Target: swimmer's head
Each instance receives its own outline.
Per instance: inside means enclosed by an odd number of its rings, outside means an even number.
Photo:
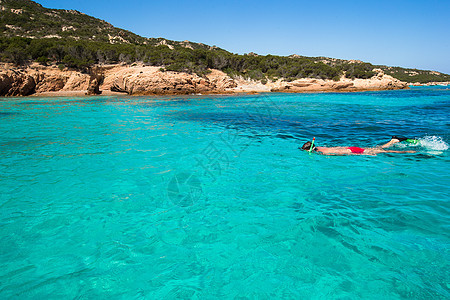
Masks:
[[[302,150],[309,151],[311,148],[312,142],[309,141],[305,143],[301,148]],[[313,149],[313,151],[316,150],[316,147],[313,147],[312,151]]]

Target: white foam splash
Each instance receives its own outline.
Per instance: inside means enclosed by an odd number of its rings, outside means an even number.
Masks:
[[[435,136],[426,136],[422,138],[419,138],[419,145],[429,150],[435,150],[442,151],[446,150],[450,147],[449,146],[442,138],[443,137]]]

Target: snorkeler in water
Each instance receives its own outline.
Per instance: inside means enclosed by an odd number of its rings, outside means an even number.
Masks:
[[[405,137],[393,136],[391,140],[387,143],[383,145],[372,148],[348,147],[316,147],[314,144],[314,138],[312,142],[308,141],[300,149],[311,152],[316,152],[320,154],[329,155],[376,155],[380,153],[415,153],[416,151],[407,150],[409,151],[385,150],[397,143],[404,141],[409,141],[412,143],[417,140],[409,139]]]

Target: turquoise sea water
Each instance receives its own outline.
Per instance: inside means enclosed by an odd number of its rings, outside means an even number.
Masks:
[[[450,295],[449,251],[450,235],[450,184],[448,144],[450,140],[450,94],[447,88],[434,87],[397,91],[339,94],[280,94],[241,96],[39,98],[8,98],[0,100],[0,298],[41,299],[217,299],[274,299],[448,299]],[[415,149],[416,154],[387,154],[375,156],[325,156],[301,152],[298,147],[315,136],[317,145],[368,147],[387,142],[392,134],[420,138],[420,144],[413,146],[398,145],[395,149]]]

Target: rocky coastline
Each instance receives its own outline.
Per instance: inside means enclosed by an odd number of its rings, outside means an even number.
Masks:
[[[420,83],[418,82],[414,83],[410,83],[407,85],[414,86],[448,86],[450,85],[450,81],[446,81],[448,82],[436,82]]]
[[[368,79],[350,79],[342,77],[339,81],[306,78],[288,82],[282,79],[264,83],[239,77],[233,79],[223,72],[218,70],[212,70],[208,75],[200,76],[193,74],[165,71],[158,67],[139,65],[108,65],[98,66],[92,69],[90,74],[65,69],[61,70],[56,66],[45,66],[34,64],[23,68],[19,68],[3,63],[0,67],[0,96],[28,96],[33,95],[40,96],[107,95],[123,94],[130,95],[168,95],[191,94],[223,94],[246,93],[279,92],[297,93],[308,92],[347,92],[408,89],[408,84],[383,73],[380,69],[375,69],[376,75]]]

